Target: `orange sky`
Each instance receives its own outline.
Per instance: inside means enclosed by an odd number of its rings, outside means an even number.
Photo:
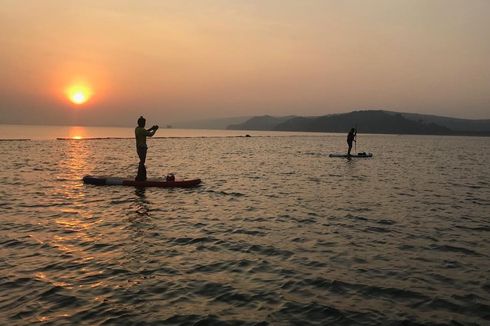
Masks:
[[[49,1],[28,1],[2,0],[0,8],[0,72],[0,122],[129,125],[141,114],[161,124],[194,119],[262,114],[285,115],[316,115],[371,108],[475,118],[489,118],[490,96],[490,1],[484,0],[395,0],[291,1],[287,0],[183,1]],[[66,99],[66,88],[80,80],[90,86],[94,96],[86,103],[78,107]]]

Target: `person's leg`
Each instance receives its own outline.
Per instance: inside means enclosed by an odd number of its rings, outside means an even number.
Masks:
[[[145,147],[139,147],[138,146],[137,151],[140,161],[140,163],[145,164],[147,152],[147,148]]]
[[[139,163],[138,168],[138,173],[136,179],[136,181],[146,181],[147,177],[147,174],[145,165],[141,163]]]
[[[137,181],[145,181],[145,176],[144,178],[145,172],[145,165],[140,162],[138,166],[138,170],[137,175],[135,179]]]
[[[137,150],[138,155],[140,160],[138,168],[138,171],[136,179],[138,181],[145,181],[147,178],[147,174],[145,165],[147,150],[147,148],[142,147],[138,147]]]
[[[351,156],[349,155],[351,155],[352,143],[353,142],[348,142],[348,151],[347,155]]]

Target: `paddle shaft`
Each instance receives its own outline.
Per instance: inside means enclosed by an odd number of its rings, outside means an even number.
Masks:
[[[357,132],[358,134],[357,123],[355,126],[356,131],[355,138],[355,151],[357,154]]]

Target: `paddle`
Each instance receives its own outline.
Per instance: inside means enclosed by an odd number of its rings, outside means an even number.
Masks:
[[[355,124],[355,136],[354,140],[355,144],[355,152],[357,155],[357,134],[358,130],[357,128],[357,124]]]

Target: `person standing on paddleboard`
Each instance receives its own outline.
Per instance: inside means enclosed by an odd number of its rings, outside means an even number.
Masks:
[[[355,128],[351,128],[350,132],[348,134],[347,139],[348,147],[348,151],[347,155],[349,156],[351,155],[352,143],[355,142],[356,142],[356,137],[357,131]]]
[[[147,152],[147,148],[146,139],[148,137],[152,137],[155,133],[159,127],[156,125],[153,126],[148,130],[144,128],[146,123],[146,119],[141,115],[137,122],[139,126],[135,128],[136,147],[138,156],[140,160],[138,168],[138,172],[135,181],[145,181],[147,178],[147,176],[145,164]]]

